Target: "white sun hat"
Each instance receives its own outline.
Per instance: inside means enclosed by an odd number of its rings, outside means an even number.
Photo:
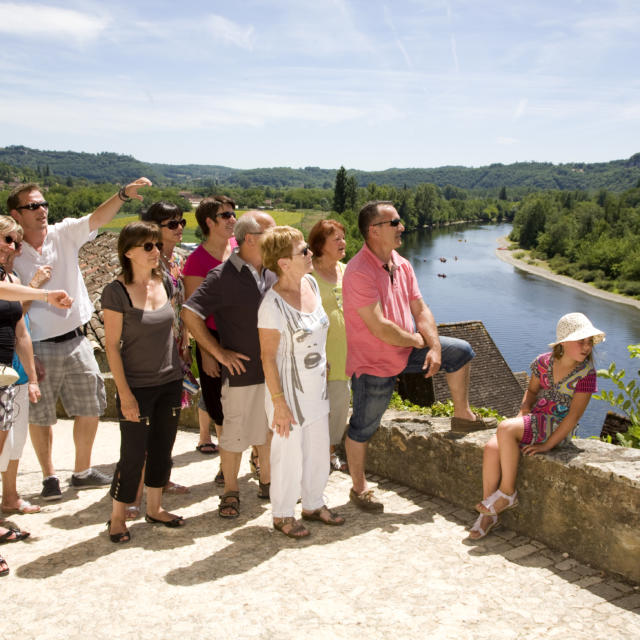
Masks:
[[[564,315],[558,322],[556,330],[556,341],[548,344],[552,347],[562,342],[581,340],[592,336],[594,345],[604,341],[606,333],[594,327],[590,320],[584,314],[577,312]]]

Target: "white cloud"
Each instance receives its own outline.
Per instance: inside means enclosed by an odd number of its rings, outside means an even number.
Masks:
[[[502,145],[510,146],[516,144],[520,141],[518,139],[511,137],[507,137],[499,136],[496,140],[497,144]]]
[[[218,15],[212,14],[207,17],[204,22],[205,28],[213,35],[216,40],[228,42],[241,48],[252,51],[254,43],[254,28],[252,25],[244,26],[238,24],[228,19]]]
[[[514,112],[513,116],[513,120],[519,120],[524,114],[526,110],[528,103],[528,99],[524,98],[519,101],[519,102]]]
[[[35,35],[42,39],[50,38],[74,41],[78,44],[84,44],[93,40],[100,36],[109,24],[110,19],[104,16],[91,15],[70,9],[65,9],[37,4],[19,3],[0,3],[0,33],[32,39]]]

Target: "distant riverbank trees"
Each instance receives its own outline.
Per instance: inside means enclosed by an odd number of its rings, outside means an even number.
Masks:
[[[532,250],[532,257],[548,260],[551,268],[556,272],[584,282],[591,282],[599,288],[640,298],[640,186],[617,195],[602,189],[594,197],[584,192],[552,192],[532,194],[522,200],[513,221],[514,226],[510,238],[522,248]]]

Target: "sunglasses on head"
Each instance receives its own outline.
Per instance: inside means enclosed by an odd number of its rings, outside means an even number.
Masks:
[[[151,252],[155,246],[159,251],[162,251],[163,246],[163,242],[155,242],[148,241],[141,245],[136,245],[143,248],[145,252]]]
[[[386,224],[388,224],[392,227],[396,227],[400,225],[402,221],[401,218],[393,218],[395,219],[380,222],[372,224],[371,226],[378,226]]]
[[[41,207],[47,209],[48,209],[49,205],[48,201],[43,201],[39,202],[32,202],[28,204],[16,207],[17,210],[25,210],[35,211]]]
[[[22,243],[16,240],[10,236],[5,236],[4,239],[5,243],[9,245],[13,244],[16,252],[17,251],[21,248]]]
[[[168,223],[164,224],[160,224],[161,227],[165,227],[171,230],[175,230],[180,226],[184,228],[185,227],[187,223],[186,219],[183,218],[179,220],[170,220]]]
[[[215,214],[214,218],[220,217],[227,220],[231,218],[235,218],[236,216],[235,212],[231,211],[226,211],[224,212]]]

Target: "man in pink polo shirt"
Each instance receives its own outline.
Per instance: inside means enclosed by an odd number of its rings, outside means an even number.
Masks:
[[[349,499],[364,510],[382,512],[384,507],[367,486],[365,471],[367,444],[379,426],[382,416],[388,405],[398,375],[407,372],[424,372],[425,378],[431,377],[441,369],[445,371],[454,406],[453,431],[466,432],[495,427],[497,420],[480,418],[471,411],[468,400],[470,360],[476,355],[467,341],[439,336],[433,315],[423,300],[411,264],[394,250],[401,245],[404,227],[392,202],[374,201],[366,204],[359,213],[358,227],[366,242],[347,266],[343,281],[343,301],[348,350],[346,372],[351,378],[353,394],[353,411],[345,444],[349,469],[353,484]]]

